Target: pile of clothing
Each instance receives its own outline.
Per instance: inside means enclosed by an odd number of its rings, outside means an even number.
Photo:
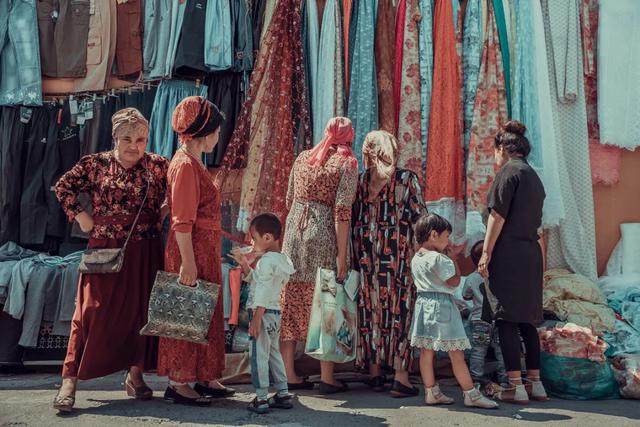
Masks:
[[[631,399],[640,399],[640,354],[622,354],[611,359],[611,363],[615,377],[619,385],[621,397]]]
[[[22,331],[18,344],[23,347],[36,347],[42,323],[46,322],[52,324],[52,331],[54,335],[68,336],[70,332],[71,322],[75,308],[75,300],[79,277],[78,267],[82,252],[77,252],[65,257],[53,256],[24,249],[11,241],[0,247],[0,302],[3,306],[3,311],[15,319],[22,320]]]
[[[565,324],[558,324],[554,327],[539,331],[541,346],[541,350],[548,353],[565,357],[580,358],[602,363],[606,361],[605,353],[609,347],[607,343],[593,333],[591,329],[570,323]]]
[[[607,304],[605,296],[595,283],[581,275],[572,273],[563,269],[553,269],[546,272],[544,276],[543,307],[545,311],[553,313],[561,321],[568,322],[591,329],[600,334],[613,331],[615,326],[615,313]]]

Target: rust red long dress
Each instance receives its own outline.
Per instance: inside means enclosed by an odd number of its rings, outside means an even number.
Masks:
[[[178,273],[182,262],[175,235],[176,232],[191,233],[199,279],[221,284],[221,246],[220,201],[219,192],[210,174],[198,160],[182,150],[178,150],[172,160],[168,172],[168,198],[171,209],[171,229],[165,253],[165,271]],[[198,344],[180,340],[160,338],[158,365],[158,374],[176,382],[210,381],[220,377],[225,365],[224,339],[223,298],[219,298],[210,327],[208,335],[209,344]]]
[[[136,366],[146,371],[156,368],[157,338],[139,335],[139,331],[146,324],[149,298],[157,271],[162,268],[162,244],[160,234],[160,209],[165,197],[168,160],[154,154],[146,154],[136,166],[126,169],[116,160],[112,151],[84,157],[57,182],[56,195],[71,222],[83,209],[77,200],[80,193],[87,193],[91,195],[94,225],[89,242],[89,248],[117,248],[122,246],[143,200],[147,185],[149,189],[147,199],[126,251],[123,266],[118,274],[83,274],[80,278],[68,347],[62,373],[62,377],[76,377],[83,380],[104,376]]]

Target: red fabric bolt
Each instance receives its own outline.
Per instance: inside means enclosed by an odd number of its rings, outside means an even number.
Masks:
[[[351,145],[355,137],[355,133],[350,119],[343,117],[335,117],[330,120],[327,125],[324,132],[324,137],[318,145],[312,149],[307,163],[312,167],[321,166],[328,156],[330,148],[336,145],[338,153],[346,157],[353,156]]]

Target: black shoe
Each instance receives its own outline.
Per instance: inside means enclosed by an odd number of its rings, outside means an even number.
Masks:
[[[288,383],[288,390],[311,390],[314,388],[315,384],[311,382],[307,381],[306,377],[299,383]]]
[[[203,407],[211,405],[211,401],[208,397],[201,396],[197,398],[192,398],[186,397],[178,393],[173,387],[169,386],[165,391],[164,396],[164,400],[172,403],[184,405],[193,406]]]
[[[324,382],[320,382],[319,389],[319,394],[324,395],[328,395],[345,392],[348,391],[348,387],[346,383],[342,383],[342,385],[341,386],[337,386],[332,384],[329,384]]]
[[[252,412],[259,414],[266,414],[270,412],[270,405],[268,400],[260,400],[259,401],[257,397],[248,405],[247,409]]]
[[[198,393],[209,398],[225,398],[233,396],[235,393],[235,389],[226,387],[222,389],[212,388],[204,386],[198,383],[197,382],[193,389]]]
[[[413,386],[412,387],[408,387],[398,381],[394,381],[393,385],[390,392],[391,396],[395,398],[399,398],[414,397],[419,395],[419,389]]]
[[[270,408],[287,409],[292,409],[294,405],[293,404],[293,395],[289,394],[285,396],[279,396],[276,394],[270,398],[268,402]]]
[[[371,378],[370,378],[367,383],[373,391],[377,392],[381,392],[385,390],[384,383],[385,385],[384,377],[380,376],[376,376]]]

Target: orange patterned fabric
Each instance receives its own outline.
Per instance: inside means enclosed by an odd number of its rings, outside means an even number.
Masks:
[[[209,172],[201,165],[199,160],[179,149],[170,164],[168,174],[169,203],[171,208],[172,225],[165,253],[165,268],[167,272],[179,273],[181,265],[181,257],[175,236],[175,232],[191,232],[199,279],[221,284],[220,196]],[[209,381],[220,377],[225,366],[223,305],[223,298],[219,297],[208,335],[209,343],[205,345],[192,343],[188,341],[160,338],[158,362],[158,375],[168,376],[170,380],[178,382]]]

